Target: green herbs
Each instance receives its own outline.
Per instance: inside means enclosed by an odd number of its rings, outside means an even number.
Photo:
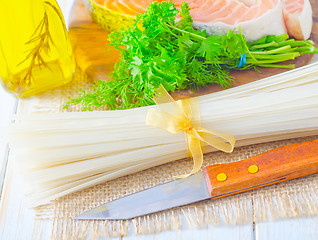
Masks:
[[[247,55],[247,64],[257,66],[264,67],[287,68],[295,68],[294,64],[276,64],[276,63],[294,59],[299,56],[305,54],[318,53],[318,49],[314,47],[314,43],[310,40],[304,41],[297,41],[294,39],[289,39],[289,36],[286,34],[278,36],[270,35],[251,43],[248,43],[249,51],[249,55]]]
[[[195,90],[208,84],[215,83],[220,85],[224,88],[228,88],[233,80],[229,73],[231,69],[237,68],[246,69],[257,66],[268,67],[294,67],[290,65],[275,65],[274,63],[293,59],[303,53],[317,52],[311,41],[301,41],[287,40],[289,35],[277,36],[269,36],[252,43],[247,43],[244,36],[240,33],[236,34],[230,30],[227,35],[219,36],[207,36],[206,32],[193,29],[192,24],[192,19],[189,13],[189,8],[186,2],[182,4],[180,14],[172,2],[164,1],[160,3],[154,2],[148,6],[147,12],[138,16],[135,24],[127,29],[120,32],[116,31],[110,34],[111,45],[121,51],[121,62],[116,64],[115,69],[111,74],[113,81],[99,81],[92,92],[84,92],[79,98],[71,100],[66,106],[81,103],[84,110],[91,110],[105,106],[109,109],[126,109],[154,104],[153,99],[155,89],[161,84],[169,91],[173,92],[182,89],[188,89]],[[182,18],[176,21],[177,14]]]

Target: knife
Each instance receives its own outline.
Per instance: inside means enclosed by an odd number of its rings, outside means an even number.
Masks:
[[[176,207],[185,205],[207,199],[216,199],[285,181],[317,173],[318,171],[318,139],[309,142],[293,144],[277,148],[252,157],[236,162],[224,164],[218,164],[206,167],[201,171],[186,178],[174,180],[109,202],[87,211],[75,217],[75,219],[89,220],[90,219],[129,219]]]

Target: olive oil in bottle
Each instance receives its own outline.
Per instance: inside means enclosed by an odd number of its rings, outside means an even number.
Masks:
[[[71,79],[76,66],[62,13],[56,1],[54,0],[16,0],[14,1],[1,1],[0,8],[0,75],[4,87],[15,94],[19,97],[27,97],[41,93],[68,83]]]

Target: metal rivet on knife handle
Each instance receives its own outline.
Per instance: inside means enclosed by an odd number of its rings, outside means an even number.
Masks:
[[[217,176],[217,180],[221,182],[226,180],[227,179],[227,175],[224,173],[219,173]]]
[[[288,180],[297,178],[318,172],[318,139],[313,141],[302,143],[293,144],[270,150],[243,160],[228,163],[211,165],[204,168],[203,171],[206,179],[208,190],[212,199],[215,199],[243,192],[257,188],[266,186]],[[215,177],[220,173],[225,173],[228,177],[226,181],[221,182]],[[258,169],[258,173],[250,173],[248,170],[251,165],[256,165]]]
[[[259,170],[258,166],[256,165],[251,165],[250,167],[249,165],[248,171],[253,174],[258,172]]]

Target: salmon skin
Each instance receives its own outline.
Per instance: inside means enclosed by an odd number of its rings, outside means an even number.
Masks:
[[[309,0],[172,0],[179,9],[183,1],[187,2],[190,8],[190,13],[193,19],[193,26],[197,29],[206,30],[209,36],[215,34],[220,35],[225,34],[230,30],[238,31],[240,26],[242,31],[248,41],[255,41],[267,35],[278,35],[286,33],[297,39],[309,39],[312,26],[312,9]],[[134,17],[138,14],[145,12],[147,7],[153,0],[90,0],[109,10],[120,14],[117,16]],[[157,1],[162,3],[162,0]]]

